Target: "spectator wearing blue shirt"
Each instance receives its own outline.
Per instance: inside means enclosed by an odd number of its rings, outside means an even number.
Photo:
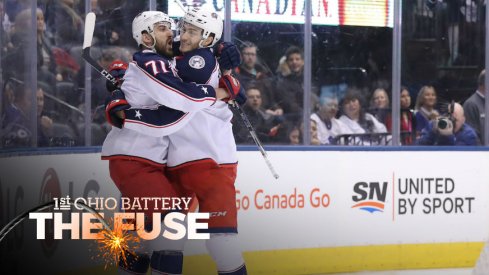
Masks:
[[[457,103],[453,103],[453,112],[450,117],[441,117],[436,120],[430,121],[426,127],[421,131],[421,136],[416,143],[418,145],[447,145],[470,146],[481,144],[475,131],[472,127],[465,123],[465,119],[463,107]]]

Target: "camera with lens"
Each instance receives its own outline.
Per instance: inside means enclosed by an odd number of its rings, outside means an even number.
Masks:
[[[441,135],[452,135],[455,122],[452,114],[453,112],[454,107],[454,103],[452,100],[452,104],[451,102],[448,107],[448,111],[447,115],[438,117],[434,123],[434,127],[437,133]]]
[[[453,133],[453,122],[451,118],[449,117],[442,116],[437,119],[435,123],[436,125],[437,132],[442,135],[452,135]]]

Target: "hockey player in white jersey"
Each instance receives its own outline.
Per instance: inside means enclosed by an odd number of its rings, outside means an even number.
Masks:
[[[142,50],[134,54],[133,60],[128,66],[122,87],[125,97],[114,98],[107,106],[106,113],[109,120],[113,125],[121,127],[123,122],[114,114],[120,110],[124,110],[130,107],[160,108],[160,112],[166,113],[163,127],[159,128],[165,135],[177,130],[187,122],[191,116],[188,112],[194,112],[198,110],[215,104],[217,99],[233,99],[239,91],[239,87],[225,87],[229,90],[218,88],[214,89],[212,85],[205,84],[185,83],[177,76],[170,60],[172,53],[172,41],[173,37],[171,29],[172,20],[163,12],[150,11],[139,14],[133,21],[133,36]],[[169,197],[177,195],[168,180],[164,172],[169,141],[167,137],[156,137],[143,134],[131,130],[126,128],[113,128],[107,136],[102,148],[102,158],[109,160],[110,175],[123,196],[131,198],[140,197]],[[145,274],[150,260],[148,255],[139,255],[138,259],[128,267],[120,265],[119,273],[127,272],[131,274]],[[136,110],[125,110],[127,118],[125,125],[130,125],[132,119],[137,126],[142,114]],[[151,216],[153,205],[148,205],[149,210],[144,213]],[[182,111],[170,109],[177,107]],[[114,94],[121,93],[119,89]],[[158,256],[154,262],[158,263]]]
[[[224,101],[218,101],[213,105],[195,113],[187,124],[175,133],[169,135],[170,144],[168,153],[167,166],[168,175],[172,183],[176,184],[176,189],[187,196],[197,195],[199,205],[199,211],[210,213],[209,226],[210,239],[205,242],[210,254],[216,263],[219,274],[246,274],[246,267],[239,247],[237,243],[237,214],[234,183],[236,178],[237,160],[236,146],[232,130],[231,120],[233,115]],[[232,79],[224,78],[219,79],[219,70],[217,61],[210,49],[221,36],[223,25],[222,21],[217,14],[203,10],[190,9],[180,21],[180,50],[183,55],[175,57],[175,66],[179,76],[182,80],[221,86],[226,87]],[[148,115],[142,118],[142,124],[150,129],[134,129],[150,135],[163,136],[167,132],[161,131],[158,135],[159,126],[155,119],[150,117],[162,117],[157,111],[147,111],[153,112],[153,116]],[[164,268],[159,271],[167,272]]]

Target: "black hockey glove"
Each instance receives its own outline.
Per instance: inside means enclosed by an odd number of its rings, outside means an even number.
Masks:
[[[219,42],[214,47],[214,51],[215,55],[218,59],[221,70],[229,70],[238,67],[241,63],[241,57],[240,52],[236,45],[230,42]]]

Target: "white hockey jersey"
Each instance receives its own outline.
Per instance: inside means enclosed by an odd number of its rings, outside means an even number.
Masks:
[[[168,136],[170,141],[168,152],[167,166],[174,167],[197,161],[213,161],[219,164],[226,164],[237,163],[237,159],[236,146],[232,130],[231,120],[233,115],[226,103],[217,100],[214,105],[205,108],[200,111],[189,114],[190,119],[183,128]],[[220,75],[218,63],[212,52],[207,48],[195,50],[179,57],[175,58],[175,68],[180,78],[184,81],[211,85],[217,88]],[[132,128],[143,134],[154,135],[159,128],[155,128],[154,119],[145,120],[143,117],[145,127],[153,129],[149,131],[142,128]],[[163,117],[164,113],[160,110],[141,110],[137,109],[137,111],[151,112],[156,117]],[[161,137],[166,135],[166,131],[162,131],[157,134]]]
[[[126,119],[124,127],[120,129],[113,127],[107,136],[102,147],[102,159],[114,158],[137,159],[155,164],[165,164],[169,141],[167,135],[176,131],[184,126],[189,121],[191,116],[196,111],[212,105],[216,102],[214,87],[207,85],[198,85],[194,83],[184,83],[176,75],[173,64],[163,57],[151,51],[142,51],[134,54],[133,61],[129,65],[124,78],[124,82],[121,88],[129,104],[134,108],[142,108],[146,110],[126,110]],[[146,124],[143,119],[151,118],[148,108],[157,108],[164,116],[159,118],[157,124]],[[165,133],[164,135],[152,136],[145,133],[131,130],[132,129],[144,129],[147,133],[149,129],[154,129],[153,125],[158,128],[158,133]],[[179,110],[171,109],[178,106]]]

